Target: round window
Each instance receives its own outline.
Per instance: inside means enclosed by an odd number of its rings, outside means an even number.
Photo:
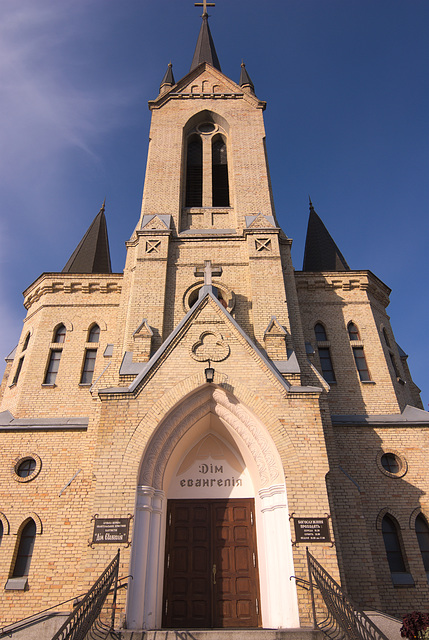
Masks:
[[[396,474],[400,471],[401,465],[400,459],[396,455],[392,453],[386,453],[381,456],[381,463],[384,469],[390,473]]]
[[[407,462],[403,456],[403,455],[396,451],[392,451],[387,452],[381,451],[377,454],[377,464],[380,470],[386,475],[390,477],[401,478],[407,473],[408,467]]]
[[[28,458],[19,464],[16,470],[17,475],[22,478],[25,478],[31,475],[34,471],[36,467],[36,462],[33,458]]]
[[[19,482],[27,482],[34,479],[40,472],[42,463],[40,458],[37,454],[31,453],[32,454],[24,457],[21,456],[15,459],[12,469],[14,479]]]
[[[207,122],[201,124],[197,126],[197,130],[201,133],[211,133],[215,131],[217,126],[213,123]]]
[[[224,285],[219,285],[219,283],[215,283],[213,285],[216,290],[216,294],[219,301],[228,312],[232,311],[235,305],[235,296],[232,290],[231,290]],[[199,293],[203,283],[196,283],[188,288],[185,293],[183,299],[183,307],[186,313],[199,300]]]

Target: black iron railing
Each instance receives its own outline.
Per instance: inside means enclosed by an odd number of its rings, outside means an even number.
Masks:
[[[388,640],[386,636],[374,625],[367,615],[353,604],[336,582],[314,558],[307,549],[307,557],[314,623],[316,627],[331,639],[340,640]],[[327,615],[322,621],[317,620],[314,592],[315,585],[320,592],[327,610]]]
[[[105,638],[114,627],[119,563],[119,557],[120,553],[119,550],[115,557],[94,584],[85,596],[79,603],[61,627],[53,637],[52,640],[84,640],[86,637],[91,638]],[[109,620],[102,620],[101,615],[107,597],[113,586],[113,593],[112,612]]]

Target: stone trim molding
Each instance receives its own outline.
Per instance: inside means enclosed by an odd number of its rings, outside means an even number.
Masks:
[[[4,513],[0,512],[0,521],[2,522],[3,526],[3,535],[9,535],[10,531],[10,525],[8,520]]]
[[[393,509],[389,507],[386,507],[380,510],[376,518],[376,529],[380,531],[382,530],[382,521],[385,515],[387,514],[394,518],[400,530],[408,528],[402,525],[401,520],[401,516]]]
[[[266,431],[255,417],[251,415],[243,405],[230,398],[226,391],[215,387],[214,389],[205,386],[199,391],[187,397],[174,408],[160,424],[150,442],[143,456],[140,468],[139,485],[153,486],[158,489],[162,489],[165,469],[172,452],[183,435],[199,420],[209,413],[215,414],[239,436],[244,441],[255,461],[258,470],[260,483],[262,487],[273,484],[282,477],[281,467],[274,444]]]
[[[13,527],[13,534],[17,536],[20,534],[23,528],[30,518],[35,522],[36,528],[36,534],[41,535],[43,531],[43,527],[41,519],[35,512],[27,512],[22,519],[18,526]]]
[[[411,530],[415,530],[415,524],[416,518],[421,514],[429,525],[429,521],[428,517],[421,507],[417,507],[411,512],[409,520],[409,527]]]

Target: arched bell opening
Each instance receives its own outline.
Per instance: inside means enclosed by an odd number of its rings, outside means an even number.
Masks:
[[[175,591],[171,603],[171,594],[164,585],[182,582],[184,591],[191,581],[202,583],[212,581],[208,597],[215,598],[219,585],[226,581],[226,562],[235,554],[242,563],[235,573],[227,576],[240,585],[234,592],[231,607],[236,607],[239,587],[246,591],[250,578],[255,585],[254,593],[240,601],[241,610],[246,610],[241,623],[242,627],[259,626],[273,628],[291,628],[299,626],[296,587],[289,577],[294,574],[286,491],[280,458],[272,440],[263,424],[237,399],[218,388],[204,387],[180,403],[161,422],[148,444],[142,457],[138,485],[130,572],[133,576],[129,589],[127,607],[127,624],[130,629],[178,628],[236,626],[229,623],[227,612],[197,621],[195,612],[185,612],[183,626],[178,623],[180,616],[170,616],[167,607],[176,606],[176,610],[185,605]],[[213,539],[202,554],[207,556],[204,561],[211,572],[217,568],[204,579],[174,572],[165,576],[172,560],[171,553],[184,558],[186,545],[171,548],[171,528],[176,526],[178,508],[183,519],[185,511],[195,520],[204,511],[204,525]],[[246,540],[240,548],[229,548],[225,538],[231,539],[239,529]],[[194,521],[179,525],[180,532],[187,544]],[[254,563],[249,575],[240,574],[250,562]],[[250,539],[254,540],[255,548],[250,550]],[[191,594],[189,602],[199,600]],[[247,615],[253,605],[254,612]]]

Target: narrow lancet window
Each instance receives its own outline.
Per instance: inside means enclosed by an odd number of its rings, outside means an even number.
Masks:
[[[429,580],[429,527],[424,517],[420,514],[416,517],[415,525],[415,529],[419,546],[424,566],[428,580]]]
[[[404,573],[406,570],[399,537],[396,524],[390,516],[384,515],[382,522],[382,531],[386,552],[388,562],[391,573]]]
[[[81,384],[91,384],[92,382],[95,366],[97,351],[97,349],[86,349],[82,373],[81,380]]]
[[[197,135],[193,135],[188,139],[187,154],[186,177],[186,188],[185,207],[202,207],[202,201],[203,170],[202,161],[202,139]]]
[[[96,324],[91,327],[91,328],[88,335],[88,342],[93,343],[97,343],[99,342],[100,330],[99,326]]]
[[[30,565],[34,547],[36,532],[36,526],[34,520],[30,519],[24,527],[21,533],[19,545],[13,573],[13,577],[19,577],[28,576],[30,568]]]
[[[227,152],[226,143],[220,135],[213,138],[212,145],[212,207],[225,207],[229,206],[229,188],[228,175]]]
[[[325,328],[321,323],[317,323],[314,328],[315,336],[316,337],[318,353],[323,377],[329,383],[335,383],[336,379],[331,357],[329,344]]]

